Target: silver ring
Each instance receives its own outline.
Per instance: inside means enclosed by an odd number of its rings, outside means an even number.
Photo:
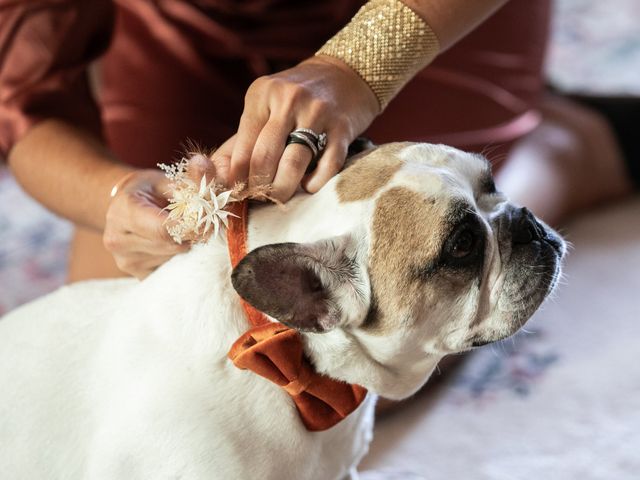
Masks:
[[[305,128],[298,128],[294,130],[294,132],[305,133],[312,135],[315,139],[317,139],[319,135],[311,129]]]
[[[290,134],[295,134],[307,136],[311,140],[312,140],[318,152],[314,155],[321,154],[324,150],[327,143],[327,136],[324,132],[319,134],[311,129],[307,128],[297,128]]]
[[[315,142],[305,134],[300,133],[294,131],[294,132],[290,133],[287,141],[287,145],[294,144],[300,144],[306,146],[311,150],[312,154],[312,158],[316,158],[319,152],[318,148]]]

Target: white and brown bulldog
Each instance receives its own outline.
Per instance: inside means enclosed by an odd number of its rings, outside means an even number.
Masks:
[[[284,210],[269,204],[252,206],[249,224],[249,254],[232,273],[225,241],[218,238],[174,258],[141,283],[130,279],[86,282],[69,286],[8,314],[0,323],[0,466],[1,477],[14,480],[61,479],[341,479],[353,474],[371,439],[375,395],[402,400],[423,386],[442,356],[508,337],[521,327],[556,285],[565,248],[562,239],[525,209],[514,206],[495,188],[488,163],[481,157],[440,145],[401,143],[382,146],[355,157],[347,168],[315,195],[297,195]],[[323,432],[306,431],[289,396],[281,388],[254,373],[236,368],[226,357],[230,346],[248,327],[237,293],[264,313],[302,332],[306,353],[319,373],[368,388],[368,398],[342,422]]]

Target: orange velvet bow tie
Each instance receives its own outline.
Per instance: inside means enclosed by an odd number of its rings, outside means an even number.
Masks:
[[[366,396],[366,389],[360,386],[352,385],[318,374],[304,356],[302,340],[298,332],[282,324],[269,321],[266,316],[243,300],[241,300],[245,312],[252,327],[235,342],[227,355],[238,368],[250,370],[282,387],[292,398],[307,429],[311,431],[321,431],[332,427],[356,409]],[[235,267],[246,254],[248,201],[230,203],[229,210],[239,217],[229,217],[229,226],[227,236],[231,263]]]

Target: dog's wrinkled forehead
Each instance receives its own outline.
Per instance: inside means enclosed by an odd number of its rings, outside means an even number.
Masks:
[[[425,196],[438,203],[459,199],[466,199],[472,201],[484,193],[492,193],[495,189],[489,164],[482,156],[466,153],[445,145],[421,144],[404,142],[388,144],[356,156],[341,174],[337,184],[337,191],[340,201],[345,202],[372,199],[390,188],[404,188]]]
[[[421,171],[429,170],[434,174],[432,178],[438,178],[441,183],[441,191],[446,190],[445,194],[449,196],[454,195],[471,196],[475,198],[485,193],[491,193],[495,190],[489,162],[483,156],[467,153],[445,145],[415,144],[406,147],[398,153],[404,164],[403,172],[411,178],[411,173],[416,173],[416,179]],[[424,188],[434,187],[434,185],[422,186],[418,179],[416,186]]]

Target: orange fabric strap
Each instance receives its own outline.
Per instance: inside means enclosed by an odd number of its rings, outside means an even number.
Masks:
[[[243,308],[252,327],[233,344],[229,352],[228,356],[238,368],[250,370],[282,387],[292,398],[299,412],[302,422],[309,431],[321,431],[332,427],[356,409],[366,396],[366,389],[360,386],[338,381],[317,373],[304,354],[301,336],[297,331],[282,324],[269,321],[265,315],[241,299]],[[227,237],[230,259],[233,267],[247,254],[248,201],[230,203],[229,210],[239,217],[229,217],[229,225]]]

